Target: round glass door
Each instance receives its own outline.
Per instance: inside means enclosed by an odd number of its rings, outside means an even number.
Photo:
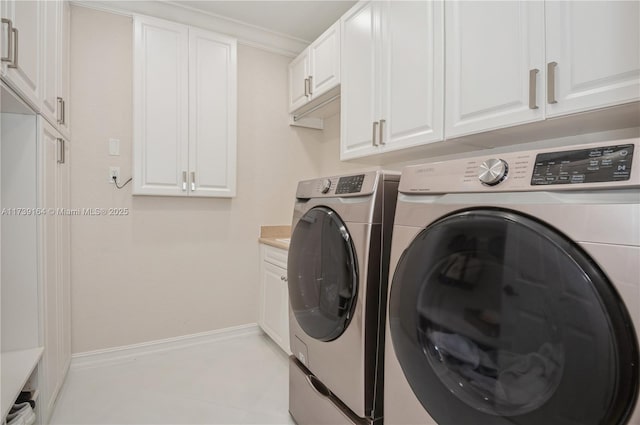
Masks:
[[[389,319],[392,343],[406,379],[425,409],[438,423],[447,424],[609,424],[623,423],[634,406],[638,389],[638,347],[629,314],[608,279],[583,250],[560,233],[536,220],[512,211],[480,209],[455,213],[434,223],[419,233],[402,255],[393,278],[389,302]]]
[[[291,307],[299,325],[308,335],[322,341],[330,341],[341,335],[347,327],[352,316],[357,294],[358,271],[355,253],[350,236],[344,223],[334,211],[325,207],[315,207],[308,211],[299,221],[295,227],[290,242],[288,262],[288,284]]]

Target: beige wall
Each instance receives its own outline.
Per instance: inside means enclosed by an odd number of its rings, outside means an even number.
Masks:
[[[131,197],[131,185],[118,191],[107,180],[109,166],[121,166],[121,180],[128,178],[131,170],[132,104],[132,22],[130,18],[72,6],[71,73],[71,112],[73,136],[71,145],[72,203],[74,208],[128,207],[131,214],[123,217],[72,217],[72,332],[74,353],[172,337],[257,322],[259,265],[257,240],[260,224],[290,224],[295,188],[298,180],[376,168],[373,164],[339,161],[340,116],[326,118],[324,131],[289,127],[287,110],[287,65],[292,59],[241,45],[238,50],[238,196],[233,199],[190,199],[163,197]],[[638,128],[623,132],[610,132],[548,141],[495,150],[500,151],[638,136]],[[121,139],[121,157],[108,156],[108,138]],[[384,168],[399,170],[405,165],[430,160],[424,155],[413,157],[411,162],[388,164]],[[463,156],[459,154],[437,159]]]
[[[125,345],[256,322],[258,307],[258,235],[260,224],[290,224],[296,182],[300,179],[317,176],[320,170],[317,160],[323,147],[321,131],[291,128],[287,123],[287,68],[290,58],[239,45],[238,52],[238,196],[233,199],[190,199],[163,197],[131,197],[131,184],[118,191],[108,181],[108,166],[120,166],[122,182],[131,175],[132,111],[132,22],[130,18],[73,6],[71,24],[71,111],[73,136],[71,145],[72,203],[73,208],[124,207],[131,209],[129,215],[122,217],[72,217],[72,332],[74,353]],[[121,139],[121,156],[108,156],[108,138]]]

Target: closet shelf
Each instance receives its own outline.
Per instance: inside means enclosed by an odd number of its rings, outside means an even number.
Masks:
[[[23,388],[41,358],[44,348],[42,347],[32,348],[32,349],[9,351],[0,353],[0,358],[1,370],[0,374],[1,388],[0,394],[1,394],[0,406],[2,413],[1,418],[5,418],[13,404]]]

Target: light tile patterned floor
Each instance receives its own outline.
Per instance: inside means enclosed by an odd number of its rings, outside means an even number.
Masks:
[[[114,364],[71,369],[57,402],[51,421],[51,425],[90,424],[275,424],[294,424],[288,413],[288,366],[286,354],[264,335],[248,335],[171,351],[151,354]]]

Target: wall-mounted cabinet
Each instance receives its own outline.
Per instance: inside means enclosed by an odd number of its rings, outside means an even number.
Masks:
[[[266,334],[274,340],[286,353],[290,355],[289,340],[289,319],[288,314],[289,302],[287,278],[287,251],[266,245],[260,244],[260,291],[259,324]]]
[[[12,1],[2,1],[2,62],[1,73],[4,80],[31,105],[34,110],[41,113],[50,123],[66,137],[70,136],[69,117],[69,77],[68,73],[69,55],[69,41],[70,9],[68,1],[60,0],[42,2],[38,1]]]
[[[134,22],[134,130],[133,193],[139,195],[222,197],[236,196],[236,95],[237,78],[236,40],[222,35],[155,18],[136,16]]]
[[[446,2],[446,103],[445,136],[451,138],[545,119],[640,100],[640,35],[637,23],[640,12],[639,2]]]
[[[374,155],[442,140],[443,68],[443,23],[442,4],[438,2],[360,2],[341,18],[342,34],[341,142],[341,160]]]
[[[544,52],[544,3],[538,2],[445,2],[446,56],[446,107],[445,133],[448,138],[544,119],[544,89],[545,85]]]
[[[599,2],[533,2],[525,1],[437,2],[361,1],[341,18],[342,55],[341,92],[341,160],[367,157],[467,136],[465,140],[473,145],[472,135],[538,122],[538,128],[547,128],[546,137],[565,136],[573,130],[571,122],[541,123],[547,119],[588,111],[596,111],[602,114],[602,127],[608,128],[605,107],[640,101],[640,28],[637,24],[640,13],[640,3],[621,1]],[[441,154],[456,151],[450,143],[436,143]]]
[[[69,41],[70,9],[68,1],[47,1],[42,4],[44,20],[43,32],[42,77],[41,114],[65,136],[69,138],[69,86],[68,82],[69,66]]]
[[[546,116],[553,117],[631,102],[640,100],[640,1],[608,1],[564,2],[546,1],[545,9],[547,81]]]
[[[293,60],[289,66],[289,111],[292,115],[292,124],[306,126],[304,121],[300,123],[298,118],[307,116],[314,117],[313,112],[324,105],[337,99],[340,90],[341,68],[341,45],[340,23],[336,22]]]
[[[3,0],[0,7],[2,19],[2,46],[0,46],[2,59],[1,73],[6,82],[24,98],[37,110],[40,105],[41,86],[42,51],[44,36],[44,14],[46,2],[36,1]]]

